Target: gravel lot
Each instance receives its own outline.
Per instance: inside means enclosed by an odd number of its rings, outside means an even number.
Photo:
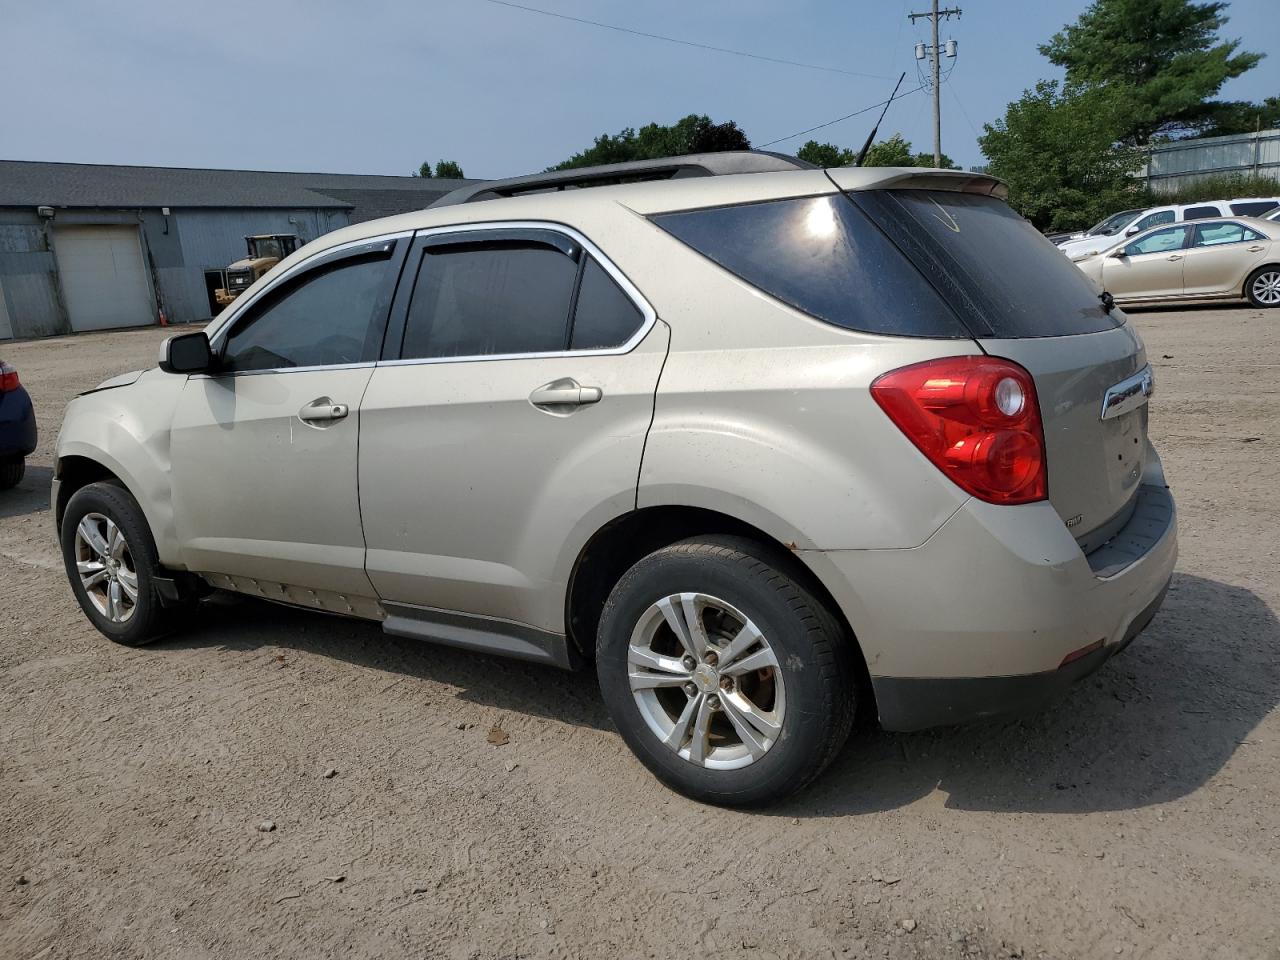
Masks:
[[[747,957],[1039,957],[1280,958],[1280,314],[1238,308],[1133,313],[1157,371],[1153,432],[1181,509],[1181,561],[1165,607],[1140,641],[1060,702],[1031,718],[903,737],[859,732],[817,787],[775,811],[743,814],[698,806],[665,790],[632,759],[610,727],[591,678],[385,637],[376,627],[247,601],[210,605],[190,634],[143,650],[114,647],[88,626],[64,581],[47,506],[51,450],[66,401],[110,375],[153,363],[161,329],[0,345],[34,395],[43,439],[20,489],[0,495],[0,958],[71,957]],[[510,736],[505,746],[487,742],[494,725]]]

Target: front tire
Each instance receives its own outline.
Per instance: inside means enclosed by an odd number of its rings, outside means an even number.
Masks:
[[[83,487],[70,498],[63,516],[60,538],[65,568],[74,594],[91,623],[108,638],[126,646],[140,646],[165,636],[174,627],[174,611],[164,608],[153,581],[161,570],[150,529],[138,503],[124,488],[112,482],[98,482]]]
[[[670,787],[698,801],[729,806],[761,805],[775,802],[807,785],[832,761],[847,738],[854,715],[853,650],[835,616],[789,571],[790,559],[744,537],[697,537],[661,549],[640,560],[619,580],[604,607],[597,640],[597,673],[607,709],[625,741],[649,770]]]
[[[10,489],[16,486],[22,480],[25,473],[25,458],[16,458],[18,459],[0,462],[0,490]]]
[[[1253,306],[1261,308],[1275,308],[1280,307],[1280,266],[1271,265],[1262,267],[1250,275],[1245,285],[1245,296]]]

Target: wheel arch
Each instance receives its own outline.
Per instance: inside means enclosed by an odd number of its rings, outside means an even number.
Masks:
[[[565,623],[570,643],[585,657],[592,660],[601,613],[612,588],[631,566],[648,554],[676,542],[701,535],[738,535],[766,547],[773,560],[828,608],[856,653],[858,701],[874,715],[874,698],[865,657],[852,624],[821,578],[805,563],[795,543],[783,543],[759,527],[731,515],[700,507],[681,505],[661,505],[641,508],[615,518],[596,531],[580,551],[569,576],[565,602]]]

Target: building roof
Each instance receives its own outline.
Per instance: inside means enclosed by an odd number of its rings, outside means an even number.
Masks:
[[[0,206],[34,206],[112,208],[162,207],[179,208],[321,208],[350,210],[357,221],[429,206],[433,201],[473,180],[364,175],[131,166],[0,160]]]

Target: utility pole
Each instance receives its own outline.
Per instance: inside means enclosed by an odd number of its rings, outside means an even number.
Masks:
[[[931,60],[931,68],[933,103],[934,143],[934,165],[940,168],[942,159],[941,140],[940,97],[940,54],[938,28],[940,19],[960,18],[962,12],[960,8],[949,8],[939,9],[938,0],[932,0],[931,12],[911,13],[907,16],[914,25],[917,19],[929,19],[931,23],[932,45],[916,44],[916,60],[923,60],[928,53]],[[948,40],[946,46],[945,55],[950,58],[955,58],[957,45],[955,40]]]

